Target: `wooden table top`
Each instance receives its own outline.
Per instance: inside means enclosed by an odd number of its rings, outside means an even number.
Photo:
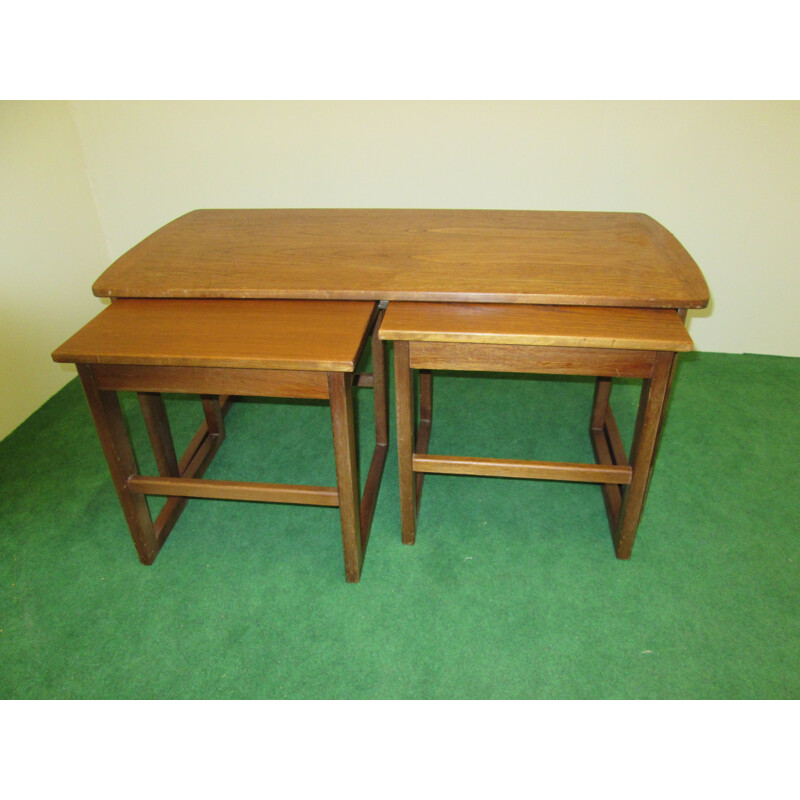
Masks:
[[[386,300],[687,308],[705,308],[709,298],[708,287],[696,263],[671,233],[647,215],[635,213],[521,211],[359,209],[231,209],[193,211],[162,227],[118,259],[94,282],[94,294],[111,297],[278,298],[357,300]]]
[[[375,302],[324,302],[281,300],[163,299],[125,299],[111,304],[55,351],[52,357],[57,362],[75,363],[329,371],[353,372],[376,309]]]
[[[606,308],[581,306],[431,303],[391,302],[380,327],[379,338],[389,340],[551,346],[635,350],[692,351],[693,344],[680,317],[674,309]]]

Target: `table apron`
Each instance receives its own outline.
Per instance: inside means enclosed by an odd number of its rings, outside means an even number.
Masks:
[[[131,365],[104,365],[91,365],[98,388],[104,390],[148,392],[185,393],[193,394],[262,396],[296,398],[325,399],[329,398],[327,372],[267,369]]]
[[[625,350],[518,345],[508,345],[417,341],[409,343],[410,367],[417,369],[439,369],[452,370],[590,375],[606,377],[647,378],[652,376],[657,353],[653,351]]]

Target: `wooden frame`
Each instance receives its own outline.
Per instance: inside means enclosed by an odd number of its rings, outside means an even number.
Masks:
[[[213,498],[339,507],[340,511],[346,578],[349,583],[359,581],[388,449],[388,403],[384,344],[377,337],[383,310],[376,310],[371,324],[372,374],[356,376],[351,372],[116,364],[77,363],[77,367],[117,493],[141,563],[152,564],[190,498]],[[298,398],[326,399],[330,401],[337,486],[328,487],[208,480],[202,476],[225,438],[224,418],[236,394]],[[362,497],[359,492],[352,390],[354,383],[374,389],[376,441]],[[180,459],[176,455],[162,394],[172,392],[201,394],[205,419]],[[137,391],[159,476],[141,475],[128,434],[117,394],[123,390]],[[161,495],[169,498],[154,522],[144,496]]]

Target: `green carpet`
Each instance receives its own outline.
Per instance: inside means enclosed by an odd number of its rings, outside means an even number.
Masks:
[[[360,584],[345,583],[337,509],[192,500],[153,566],[139,565],[78,381],[71,382],[0,445],[0,698],[532,698],[800,698],[800,547],[799,526],[800,359],[691,353],[681,359],[648,501],[630,562],[614,559],[600,489],[592,485],[438,476],[426,478],[416,546],[400,542],[396,450],[391,448]],[[586,379],[436,375],[432,452],[570,461],[593,459],[587,430],[593,383]],[[206,477],[330,485],[335,483],[328,404],[250,400],[235,404],[228,417],[228,438]],[[167,404],[179,447],[184,446],[200,420],[199,402],[178,396]],[[611,398],[627,446],[639,394],[635,381],[616,386]],[[357,390],[362,464],[372,451],[371,392]],[[154,470],[134,396],[124,397],[141,467]]]

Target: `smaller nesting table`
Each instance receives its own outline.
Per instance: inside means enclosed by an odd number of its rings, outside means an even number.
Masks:
[[[358,582],[388,447],[387,402],[383,344],[377,339],[378,306],[375,302],[252,300],[159,300],[135,299],[115,301],[53,353],[54,361],[76,363],[114,484],[141,562],[152,563],[190,497],[335,506],[340,510],[346,580]],[[233,395],[326,399],[330,401],[337,483],[334,487],[302,486],[202,479],[204,472],[225,438],[224,416]],[[352,389],[356,380],[375,389],[376,443],[363,497],[360,492],[356,458]],[[205,421],[180,460],[176,454],[161,393],[197,393],[202,399]],[[122,390],[137,392],[160,475],[140,475],[117,395]],[[372,330],[373,374],[355,377],[355,367]],[[144,495],[167,495],[168,501],[154,522]]]
[[[644,504],[676,354],[694,347],[677,311],[662,309],[599,308],[560,306],[394,302],[389,304],[379,332],[381,339],[394,341],[402,541],[413,545],[424,474],[438,473],[598,483],[602,486],[617,558],[629,559]],[[598,464],[584,464],[436,455],[428,454],[432,415],[431,370],[451,370],[582,375],[597,376],[590,431]],[[613,377],[642,378],[639,410],[629,459],[625,451],[609,401]],[[420,424],[415,429],[412,369],[420,370]]]

